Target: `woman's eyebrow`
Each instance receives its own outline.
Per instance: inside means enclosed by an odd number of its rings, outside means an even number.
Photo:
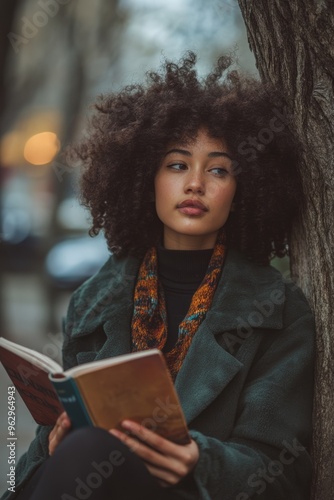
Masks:
[[[187,156],[192,156],[191,152],[187,150],[179,149],[175,148],[168,151],[165,155],[166,156],[169,154],[176,153],[181,154]],[[232,160],[231,156],[228,153],[224,152],[210,152],[208,155],[208,157],[226,157]]]
[[[191,155],[190,151],[186,150],[178,149],[172,149],[168,151],[165,155],[166,157],[169,154],[173,153],[177,153],[182,154],[187,156],[191,156]]]
[[[228,153],[224,152],[212,152],[208,154],[208,157],[221,157],[221,156],[229,158],[231,160],[232,160],[231,156]]]

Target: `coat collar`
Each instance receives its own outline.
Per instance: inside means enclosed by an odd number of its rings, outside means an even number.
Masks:
[[[79,337],[87,335],[93,332],[102,325],[109,324],[116,329],[109,331],[113,333],[121,330],[120,326],[125,326],[126,320],[132,317],[134,287],[139,265],[138,260],[133,258],[117,259],[112,255],[97,274],[86,281],[73,295],[73,322],[70,321],[71,337]]]
[[[226,331],[239,328],[254,327],[264,329],[281,329],[283,325],[283,310],[285,299],[285,287],[283,277],[280,272],[270,266],[258,265],[246,259],[244,255],[234,250],[229,250],[212,306],[206,318],[210,318],[213,331]]]
[[[252,327],[267,329],[282,329],[282,319],[285,296],[285,288],[282,275],[271,266],[261,266],[248,261],[241,253],[234,250],[229,250],[211,308],[208,313],[205,321],[210,320],[211,329],[216,333],[244,327],[248,324]],[[81,286],[74,295],[74,306],[75,320],[71,325],[72,337],[87,335],[106,323],[110,324],[110,332],[113,332],[113,327],[122,324],[127,324],[132,315],[134,285],[139,267],[139,261],[134,258],[118,259],[112,256],[98,273]]]
[[[211,309],[195,335],[177,378],[175,384],[186,419],[189,424],[228,384],[244,365],[217,343],[215,336],[226,331],[257,327],[261,329],[281,329],[283,325],[284,282],[280,273],[270,266],[261,266],[248,261],[241,253],[231,250],[227,254],[224,266]],[[130,333],[133,304],[133,293],[140,262],[134,258],[116,259],[112,256],[98,274],[90,279],[74,294],[74,308],[81,306],[81,311],[77,310],[78,320],[72,326],[71,337],[85,336],[103,325],[107,340],[95,359],[101,359],[130,352],[131,348],[131,338]],[[88,305],[82,309],[82,304]]]

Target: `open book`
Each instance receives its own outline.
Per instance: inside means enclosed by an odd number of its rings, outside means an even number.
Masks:
[[[187,444],[190,440],[185,420],[163,353],[156,349],[137,352],[83,364],[63,372],[60,365],[43,354],[19,345],[0,337],[0,360],[36,422],[42,425],[54,425],[59,415],[65,410],[70,418],[73,428],[91,425],[107,429],[120,428],[120,422],[125,419],[134,420],[164,437],[180,444]]]

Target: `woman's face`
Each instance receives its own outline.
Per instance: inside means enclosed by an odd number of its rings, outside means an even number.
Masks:
[[[213,248],[219,230],[225,223],[228,217],[236,190],[236,179],[233,174],[232,161],[226,144],[222,140],[211,138],[204,129],[200,129],[194,142],[186,143],[173,143],[169,144],[155,178],[155,201],[157,214],[164,226],[164,247],[170,249],[200,249]]]

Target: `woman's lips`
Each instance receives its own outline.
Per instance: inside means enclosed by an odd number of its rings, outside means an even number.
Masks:
[[[198,200],[185,200],[184,202],[180,203],[177,207],[178,210],[182,213],[188,215],[196,215],[194,216],[202,215],[206,212],[208,211],[207,207],[201,202]]]

